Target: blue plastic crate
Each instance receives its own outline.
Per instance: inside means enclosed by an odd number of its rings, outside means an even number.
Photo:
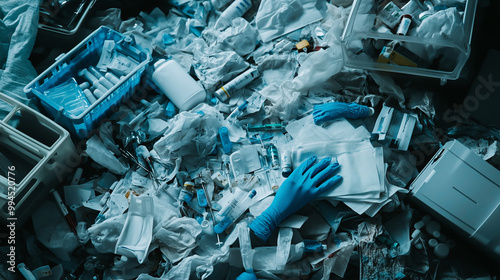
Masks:
[[[124,35],[106,27],[102,26],[91,34],[69,52],[56,58],[56,62],[47,69],[25,87],[24,90],[27,94],[29,98],[36,97],[51,118],[59,124],[66,128],[70,133],[78,138],[83,139],[88,138],[91,134],[92,130],[96,128],[101,120],[108,116],[125,100],[129,98],[134,94],[136,86],[140,83],[141,76],[146,68],[147,64],[151,61],[151,54],[135,43],[132,37]],[[82,112],[77,115],[70,113],[63,107],[57,104],[50,98],[44,94],[45,91],[61,84],[71,78],[76,78],[81,70],[90,66],[96,66],[100,58],[103,45],[106,40],[113,40],[116,46],[127,46],[127,49],[133,49],[134,53],[126,55],[135,55],[134,59],[139,62],[137,66],[127,74],[101,97]]]

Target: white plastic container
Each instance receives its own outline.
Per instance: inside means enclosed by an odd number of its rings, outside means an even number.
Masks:
[[[55,122],[29,107],[5,94],[0,93],[0,107],[10,111],[0,118],[0,151],[3,168],[8,168],[7,172],[0,174],[0,224],[6,224],[10,221],[16,221],[16,227],[20,229],[36,210],[46,199],[51,189],[58,187],[80,162],[80,156],[73,143],[68,132]]]
[[[241,17],[252,7],[252,1],[250,0],[236,0],[230,5],[228,7],[220,16],[218,20],[215,25],[216,28],[224,28],[230,26],[232,20],[236,18]]]
[[[173,104],[181,110],[187,110],[191,109],[198,104],[204,102],[206,98],[206,93],[203,87],[190,76],[185,69],[174,60],[167,60],[161,59],[154,64],[155,70],[152,75],[152,80],[158,87],[162,93],[166,95]]]
[[[440,79],[443,84],[448,80],[455,80],[459,78],[461,71],[469,57],[471,50],[471,42],[477,4],[478,0],[472,0],[466,1],[465,7],[462,18],[463,32],[463,39],[459,42],[453,42],[450,38],[440,37],[431,38],[421,37],[417,37],[409,32],[408,36],[393,34],[390,32],[382,32],[379,30],[389,30],[385,28],[377,29],[375,19],[376,17],[382,20],[381,16],[374,13],[377,1],[371,0],[355,0],[352,5],[351,11],[341,38],[341,44],[343,52],[345,66],[352,68],[370,70],[407,74],[417,76],[436,78]],[[382,45],[392,41],[403,42],[406,48],[420,56],[427,55],[426,51],[428,46],[432,46],[432,49],[446,55],[449,63],[438,66],[428,67],[421,66],[415,67],[411,67],[393,64],[381,63],[377,61],[378,55],[380,51],[375,49],[376,55],[365,53],[365,48],[371,40]],[[389,17],[385,19],[387,26],[394,26],[394,18]],[[395,11],[391,9],[391,13],[398,13],[394,7]],[[433,63],[432,59],[429,63]]]

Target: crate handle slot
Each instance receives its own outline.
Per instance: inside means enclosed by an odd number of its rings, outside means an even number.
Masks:
[[[34,153],[40,157],[43,157],[43,155],[40,149],[35,148],[33,144],[26,141],[26,140],[19,137],[15,135],[10,135],[8,136],[11,141],[22,146],[23,146],[23,148],[31,150],[32,153]]]

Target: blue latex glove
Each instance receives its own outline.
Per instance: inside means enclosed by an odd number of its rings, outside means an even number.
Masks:
[[[338,118],[342,118],[354,119],[363,118],[369,116],[373,113],[373,109],[366,106],[353,103],[332,102],[314,106],[313,117],[315,124],[319,124],[323,122],[333,120]]]
[[[243,272],[243,273],[239,275],[236,279],[237,280],[257,280],[257,278],[255,274],[250,272]]]
[[[260,239],[266,241],[274,230],[284,219],[304,206],[310,201],[333,186],[342,179],[340,175],[332,176],[340,166],[337,162],[331,164],[331,158],[325,158],[316,164],[316,157],[314,156],[305,161],[296,169],[291,174],[282,184],[277,192],[272,204],[260,215],[249,226]]]

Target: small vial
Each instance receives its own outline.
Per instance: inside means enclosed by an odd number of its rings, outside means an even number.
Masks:
[[[268,148],[271,161],[271,168],[275,170],[279,168],[280,166],[279,158],[278,153],[277,147],[273,144],[269,144]]]
[[[222,232],[239,218],[251,205],[253,201],[252,200],[256,194],[256,190],[253,190],[248,193],[248,195],[240,202],[236,200],[236,203],[233,203],[234,199],[226,209],[221,211],[223,214],[223,218],[214,228],[214,232],[217,234],[223,233]]]
[[[97,100],[93,94],[89,89],[84,89],[83,92],[90,104],[92,104],[96,102]]]
[[[193,199],[194,187],[195,186],[193,182],[189,181],[187,181],[183,184],[183,188],[179,194],[179,195],[178,199],[180,203],[184,202],[188,203]]]
[[[84,82],[80,84],[79,85],[80,89],[83,90],[90,88],[90,83],[86,81],[87,82]]]
[[[412,239],[415,239],[423,235],[424,234],[420,231],[422,230],[417,229],[414,231],[413,232],[411,236]]]
[[[102,91],[104,90],[100,88],[96,88],[93,93],[93,95],[97,97],[97,98],[101,98],[103,95],[104,97],[104,95],[106,91]]]
[[[120,82],[120,79],[110,72],[106,72],[108,73],[105,73],[105,78],[109,80],[111,83],[116,84]]]
[[[406,35],[408,31],[412,21],[412,19],[411,15],[407,14],[403,15],[402,17],[396,33],[399,35]]]
[[[221,141],[222,147],[225,153],[228,154],[231,152],[233,145],[229,138],[229,134],[228,129],[224,126],[223,126],[219,128],[219,136]]]
[[[203,189],[199,189],[197,192],[197,200],[200,207],[207,207],[208,205],[208,204],[205,193]]]
[[[101,85],[108,89],[112,88],[113,86],[113,84],[102,75],[94,66],[90,66],[88,69],[89,72],[96,77]]]
[[[110,89],[114,86],[111,82],[104,77],[103,77],[99,78],[99,80],[100,84],[104,86],[105,88]]]
[[[255,68],[251,68],[239,75],[229,82],[216,91],[215,95],[220,101],[224,102],[231,98],[234,92],[246,86],[255,79],[260,76],[259,71]]]
[[[415,222],[414,227],[415,229],[419,229],[419,230],[425,226],[425,223],[422,221],[420,221],[416,223]]]
[[[214,234],[213,228],[212,223],[213,225],[213,222],[206,219],[205,219],[200,223],[201,229],[202,227],[202,232],[207,235],[211,235]]]
[[[439,243],[437,240],[432,238],[433,239],[429,239],[428,244],[431,248],[432,248],[436,247]]]
[[[292,170],[291,152],[288,150],[286,150],[282,152],[281,157],[281,166],[282,176],[286,178],[291,174]]]

